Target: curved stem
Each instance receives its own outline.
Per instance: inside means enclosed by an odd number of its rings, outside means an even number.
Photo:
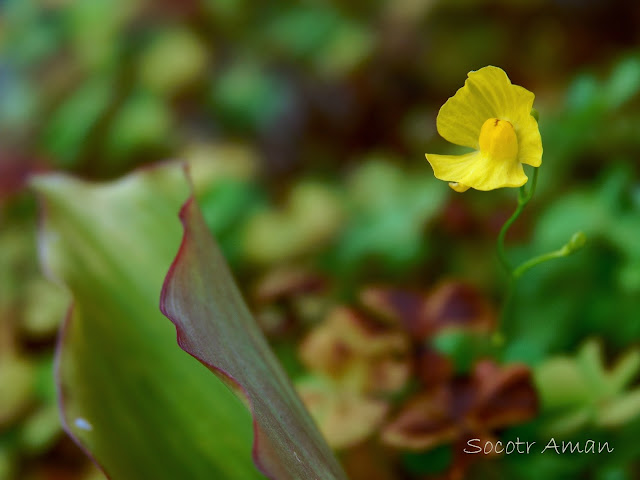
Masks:
[[[559,249],[535,257],[523,263],[513,271],[513,280],[517,279],[532,267],[552,259],[566,257],[583,248],[587,240],[586,235],[581,231],[579,231],[574,233],[569,241]]]
[[[529,202],[535,192],[535,191],[537,184],[539,169],[539,167],[534,168],[534,169],[531,186],[528,192],[525,200],[525,204]]]
[[[511,274],[513,268],[506,256],[504,244],[505,237],[508,230],[515,221],[519,216],[524,208],[524,204],[519,203],[515,211],[502,227],[497,240],[497,251],[499,259],[502,265],[507,272],[507,273]]]
[[[515,222],[531,199],[535,191],[537,183],[539,169],[535,167],[531,184],[528,192],[523,185],[518,192],[518,205],[515,211],[502,227],[497,240],[497,251],[499,259],[505,269],[510,275],[514,274],[513,268],[506,256],[504,244],[507,232],[513,223]]]
[[[570,249],[566,245],[561,248],[557,250],[543,254],[542,254],[527,261],[522,264],[515,269],[512,274],[514,279],[518,279],[520,276],[533,267],[539,264],[555,258],[561,258],[567,256],[571,253]]]

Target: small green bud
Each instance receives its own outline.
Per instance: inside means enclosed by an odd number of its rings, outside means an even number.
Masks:
[[[581,231],[577,231],[579,232],[574,233],[570,240],[566,245],[567,248],[570,254],[580,250],[585,246],[587,239],[586,235]]]

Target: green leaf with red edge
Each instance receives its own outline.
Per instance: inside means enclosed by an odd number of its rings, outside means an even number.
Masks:
[[[181,231],[177,213],[190,191],[182,166],[171,164],[138,172],[118,181],[106,184],[92,184],[61,175],[38,176],[32,183],[42,200],[44,211],[41,233],[42,260],[46,269],[69,288],[74,297],[74,305],[61,333],[57,356],[57,376],[62,417],[68,432],[96,461],[110,478],[121,480],[232,479],[250,480],[263,478],[251,461],[251,418],[244,406],[221,382],[179,349],[175,341],[175,331],[158,310],[158,300],[163,280],[180,241]]]
[[[161,310],[176,325],[179,345],[226,382],[249,403],[254,419],[254,458],[259,468],[270,478],[280,480],[299,479],[319,480],[346,479],[345,475],[293,388],[245,304],[219,249],[209,232],[196,202],[192,198],[184,206],[181,213],[184,230],[182,244],[166,278],[161,297]]]

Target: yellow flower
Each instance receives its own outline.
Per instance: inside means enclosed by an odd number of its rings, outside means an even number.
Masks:
[[[505,187],[518,187],[524,185],[528,179],[524,172],[523,164],[540,167],[542,157],[542,144],[537,122],[531,113],[535,95],[519,85],[512,85],[507,75],[502,69],[492,66],[488,66],[479,70],[470,72],[464,86],[441,107],[437,119],[437,129],[440,135],[451,143],[472,148],[473,152],[461,155],[447,155],[425,154],[433,169],[436,178],[450,182],[450,187],[459,192],[472,188],[485,191]]]

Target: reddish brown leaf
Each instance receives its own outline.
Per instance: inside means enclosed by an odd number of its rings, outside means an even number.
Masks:
[[[262,472],[270,478],[279,480],[298,479],[346,479],[344,473],[301,402],[246,306],[219,249],[209,232],[196,203],[192,199],[185,204],[180,215],[185,229],[181,247],[165,281],[161,299],[161,310],[176,326],[179,345],[224,380],[248,402],[254,418],[254,460]]]

